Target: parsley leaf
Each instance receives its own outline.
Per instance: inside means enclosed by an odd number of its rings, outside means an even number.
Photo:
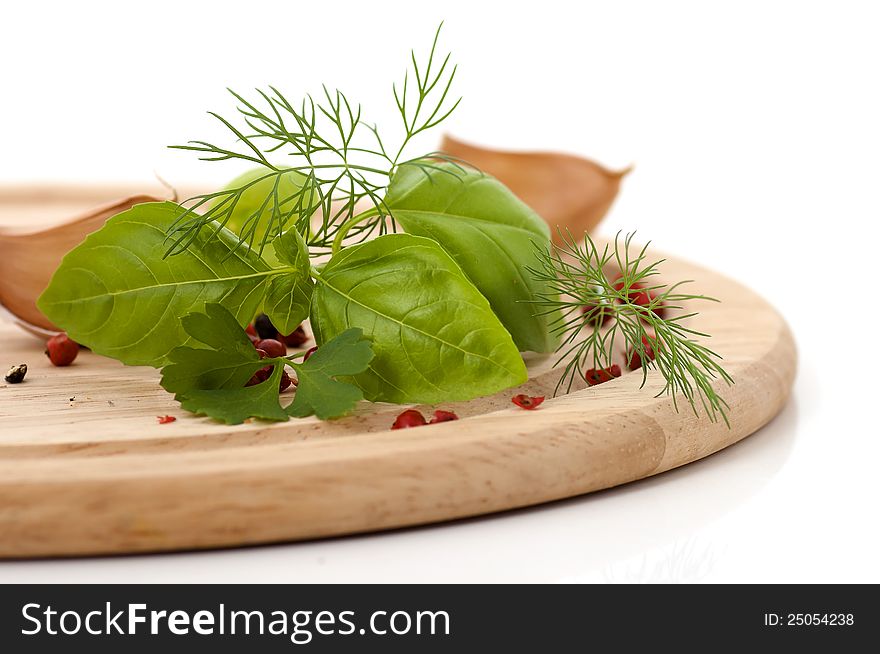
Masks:
[[[163,368],[161,385],[169,392],[181,394],[200,389],[241,389],[256,371],[267,364],[261,362],[258,354],[245,333],[228,310],[217,304],[206,304],[204,313],[190,313],[182,318],[183,328],[191,337],[209,349],[180,346],[169,352],[168,358],[171,363]]]
[[[321,419],[327,419],[348,413],[363,397],[362,390],[351,384],[333,378],[342,375],[355,375],[365,371],[373,357],[370,342],[364,338],[361,328],[349,328],[317,349],[307,361],[294,365],[299,382],[294,402],[286,409],[289,414],[296,417],[302,417],[314,414]]]
[[[261,359],[232,314],[220,304],[205,304],[205,313],[190,313],[182,319],[183,328],[201,347],[179,346],[169,354],[170,363],[163,368],[161,385],[168,391],[173,393],[184,409],[232,424],[240,424],[250,417],[285,422],[290,416],[303,417],[315,414],[320,419],[336,418],[348,414],[363,397],[360,388],[334,377],[361,373],[366,369],[373,356],[370,344],[360,329],[349,329],[323,345],[306,362],[296,363],[284,357]],[[293,403],[285,410],[280,403],[279,384],[286,365],[296,370],[299,383]],[[274,367],[271,376],[264,382],[251,386],[244,386],[257,370],[267,366]]]
[[[276,421],[287,421],[288,416],[279,404],[279,387],[283,366],[277,361],[274,370],[269,379],[253,386],[238,388],[227,388],[215,390],[191,390],[178,398],[183,408],[198,414],[203,414],[230,424],[239,424],[252,417]]]

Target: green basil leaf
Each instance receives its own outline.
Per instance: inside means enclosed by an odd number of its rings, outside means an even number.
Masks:
[[[475,170],[444,162],[434,164],[429,172],[415,165],[401,166],[392,179],[385,202],[393,217],[408,233],[433,239],[452,256],[473,283],[489,301],[493,310],[510,333],[519,349],[525,351],[547,352],[555,350],[559,340],[550,327],[556,315],[539,315],[534,301],[540,296],[550,295],[551,291],[544,282],[535,279],[526,268],[538,265],[534,244],[546,249],[549,244],[549,227],[541,218],[495,178]]]
[[[274,326],[283,334],[291,333],[308,317],[311,297],[315,284],[310,275],[310,260],[307,247],[300,234],[292,229],[274,240],[273,245],[279,262],[294,269],[291,273],[273,277],[269,283],[263,306],[263,310],[269,317]]]
[[[487,300],[467,278],[453,259],[433,240],[405,234],[388,234],[362,244],[346,248],[332,258],[320,273],[312,299],[311,319],[316,338],[320,344],[352,327],[361,327],[371,342],[375,356],[366,372],[353,376],[368,399],[401,403],[414,402],[435,403],[471,399],[520,384],[528,378],[525,365],[510,335],[493,312]]]
[[[212,228],[203,229],[186,251],[164,259],[168,246],[165,233],[184,209],[172,202],[140,204],[109,219],[103,227],[66,255],[47,288],[38,300],[38,307],[52,322],[68,332],[71,338],[98,353],[115,358],[127,364],[162,366],[172,349],[189,341],[180,318],[187,313],[202,309],[206,303],[218,303],[230,310],[241,327],[247,323],[260,308],[268,284],[274,276],[297,272],[293,267],[272,269],[255,253],[238,246],[238,238],[225,229],[212,239]]]
[[[235,205],[231,207],[225,227],[238,235],[252,232],[254,236],[254,249],[258,250],[264,236],[269,231],[276,234],[280,232],[277,218],[273,219],[275,208],[275,197],[277,192],[278,209],[283,215],[289,213],[301,200],[300,196],[309,178],[296,170],[287,170],[279,176],[269,176],[271,171],[264,166],[243,173],[230,182],[224,190],[236,189],[247,187],[240,195]],[[271,267],[278,267],[281,262],[276,255],[277,251],[268,246],[262,252],[262,256]],[[286,229],[293,226],[285,223],[282,228]],[[217,205],[222,201],[218,199],[211,205]]]

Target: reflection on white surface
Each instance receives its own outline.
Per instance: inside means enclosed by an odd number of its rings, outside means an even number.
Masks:
[[[717,552],[713,543],[702,543],[697,537],[681,541],[675,541],[671,546],[663,548],[656,552],[646,553],[627,561],[607,566],[601,575],[606,583],[696,583],[706,578],[714,570],[717,559]],[[575,581],[593,581],[590,577]]]

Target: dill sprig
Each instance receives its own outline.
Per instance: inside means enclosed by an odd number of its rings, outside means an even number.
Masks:
[[[298,104],[291,103],[277,88],[256,89],[258,98],[251,100],[230,89],[237,103],[239,126],[215,112],[208,112],[234,136],[237,144],[232,149],[201,140],[170,147],[199,153],[202,161],[238,160],[262,167],[266,173],[237,187],[194,196],[181,203],[186,209],[171,228],[169,254],[179,253],[189,246],[203,227],[210,226],[216,233],[229,222],[244,193],[257,184],[272,180],[272,190],[261,204],[246,217],[239,233],[239,243],[262,251],[277,236],[294,227],[316,255],[341,244],[344,237],[360,243],[374,233],[397,229],[382,199],[393,175],[402,166],[415,166],[427,174],[437,169],[436,161],[450,158],[436,151],[410,157],[409,150],[414,138],[445,120],[458,106],[462,98],[451,100],[450,91],[458,67],[450,64],[450,54],[441,57],[437,51],[442,22],[435,34],[427,60],[420,66],[414,50],[410,52],[411,65],[400,86],[393,84],[393,96],[403,123],[403,135],[393,148],[380,134],[377,126],[364,121],[361,105],[352,103],[341,90],[332,91],[324,85],[319,101],[308,95]],[[281,182],[289,176],[296,191],[285,194]],[[265,227],[257,233],[263,213],[270,217]],[[311,220],[320,215],[322,224],[315,226]]]
[[[649,369],[657,368],[667,382],[658,395],[669,394],[678,411],[677,395],[684,395],[696,415],[699,403],[713,422],[720,416],[727,424],[726,401],[713,390],[712,382],[719,378],[732,385],[733,380],[720,364],[720,356],[696,340],[710,335],[689,328],[686,324],[695,312],[663,317],[694,300],[718,301],[707,296],[681,292],[680,288],[693,280],[667,285],[656,281],[662,260],[650,262],[647,257],[647,244],[638,251],[632,246],[633,232],[622,239],[618,233],[612,245],[607,244],[600,250],[586,233],[583,243],[578,243],[570,232],[559,230],[562,244],[549,249],[537,248],[539,266],[529,269],[535,277],[547,284],[548,290],[536,299],[537,305],[543,307],[542,315],[558,314],[552,325],[555,332],[563,335],[556,364],[566,363],[555,392],[564,387],[569,392],[576,377],[585,378],[586,369],[610,367],[616,344],[622,343],[627,352],[634,352],[642,361],[642,386],[646,382]],[[603,312],[610,314],[613,319],[609,328],[602,328],[597,319]],[[648,302],[635,303],[637,295],[650,298]]]

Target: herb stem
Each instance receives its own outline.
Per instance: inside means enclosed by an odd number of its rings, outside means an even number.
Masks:
[[[363,221],[381,214],[380,210],[376,206],[369,209],[351,218],[342,225],[337,232],[332,245],[332,254],[336,254],[341,248],[343,242],[350,229]]]

